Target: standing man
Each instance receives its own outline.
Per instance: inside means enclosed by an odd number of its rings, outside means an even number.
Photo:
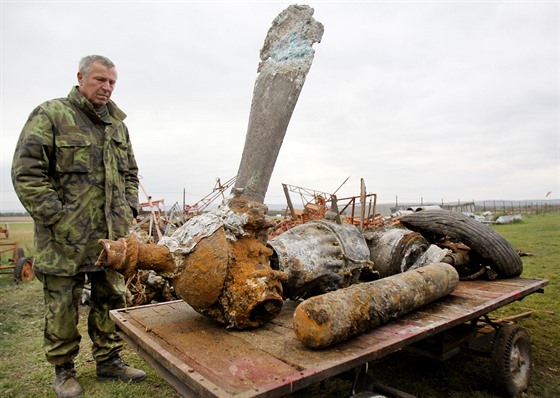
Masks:
[[[92,353],[97,365],[97,379],[115,379],[137,381],[146,378],[146,373],[128,366],[119,356],[123,344],[109,315],[110,310],[125,307],[125,290],[123,278],[113,270],[100,268],[94,265],[102,249],[98,239],[117,239],[126,235],[138,209],[138,171],[127,128],[123,121],[126,116],[110,99],[117,79],[116,67],[107,57],[92,55],[81,59],[77,76],[79,85],[72,88],[67,97],[48,101],[38,106],[30,115],[21,133],[14,155],[12,167],[12,181],[19,199],[34,220],[36,256],[34,269],[43,286],[46,307],[44,341],[47,361],[55,366],[54,387],[59,398],[78,397],[84,392],[77,380],[73,360],[78,355],[81,337],[77,329],[79,304],[86,275],[91,284],[90,309],[88,319],[88,333],[93,343]]]

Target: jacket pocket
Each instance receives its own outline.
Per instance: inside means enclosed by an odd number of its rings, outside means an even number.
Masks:
[[[62,135],[57,137],[55,141],[56,151],[56,171],[60,173],[88,173],[91,169],[91,140],[83,135],[76,135],[68,136]]]
[[[112,137],[112,146],[114,150],[113,152],[115,157],[116,165],[120,173],[129,171],[128,151],[128,147],[126,141],[122,140],[124,139],[118,135]]]

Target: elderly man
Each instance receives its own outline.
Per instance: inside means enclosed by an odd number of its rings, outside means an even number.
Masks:
[[[12,167],[12,181],[18,197],[34,220],[36,256],[34,269],[43,286],[46,308],[44,338],[46,357],[49,363],[55,365],[54,387],[58,397],[77,397],[84,393],[76,378],[73,359],[78,355],[81,337],[77,328],[80,297],[86,276],[91,283],[91,296],[88,320],[88,333],[93,343],[92,352],[97,364],[97,379],[114,379],[138,381],[146,377],[145,372],[128,366],[119,356],[123,344],[109,315],[109,310],[125,307],[123,279],[115,271],[96,267],[95,263],[102,246],[97,241],[103,238],[117,239],[127,234],[138,207],[138,171],[127,128],[123,121],[126,115],[110,100],[117,78],[116,66],[107,57],[92,55],[81,59],[77,76],[79,86],[73,87],[67,97],[44,102],[32,111],[22,131],[14,155]]]

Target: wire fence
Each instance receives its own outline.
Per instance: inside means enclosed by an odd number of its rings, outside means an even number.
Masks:
[[[483,212],[490,211],[494,213],[513,214],[537,214],[555,212],[560,212],[560,203],[556,202],[530,201],[503,201],[505,200],[498,201],[494,200],[492,201],[487,201],[477,202],[476,212]]]
[[[424,203],[418,204],[399,204],[395,207],[400,209],[413,208],[421,206],[427,206],[436,205],[446,210],[479,214],[487,211],[497,214],[537,214],[555,212],[560,212],[560,201],[556,200],[547,201],[539,200],[487,200],[483,201],[457,202]]]

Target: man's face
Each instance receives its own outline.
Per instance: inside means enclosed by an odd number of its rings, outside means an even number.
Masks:
[[[94,62],[91,70],[89,74],[85,76],[78,72],[79,92],[95,106],[93,107],[99,107],[105,105],[109,100],[116,83],[117,77],[117,73],[115,67],[109,68],[98,62]]]

